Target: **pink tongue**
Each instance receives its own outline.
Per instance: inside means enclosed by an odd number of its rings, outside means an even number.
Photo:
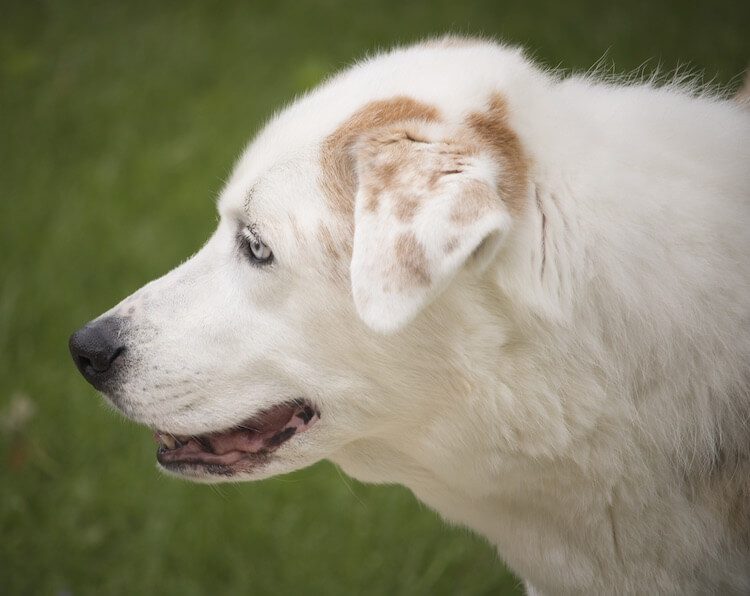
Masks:
[[[239,431],[232,431],[210,437],[205,441],[210,443],[210,448],[215,454],[222,455],[234,451],[238,451],[250,453],[256,453],[263,449],[266,444],[266,433],[262,434]]]
[[[211,450],[218,455],[223,455],[230,452],[239,451],[246,453],[257,453],[270,447],[275,447],[308,425],[299,415],[299,408],[279,407],[269,411],[257,419],[253,421],[253,425],[210,436],[204,440],[210,444]]]
[[[167,453],[166,457],[169,459],[179,459],[181,460],[195,458],[204,461],[213,463],[230,464],[242,458],[242,453],[238,451],[229,450],[220,454],[207,453],[205,449],[196,439],[192,438],[179,448]],[[223,457],[229,454],[231,454],[227,457]]]

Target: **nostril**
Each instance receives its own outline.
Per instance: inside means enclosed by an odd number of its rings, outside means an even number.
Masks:
[[[75,358],[79,369],[83,371],[89,367],[93,367],[91,360],[85,356],[77,355]]]
[[[109,350],[99,351],[86,355],[81,355],[80,357],[84,366],[90,366],[95,372],[100,373],[105,372],[110,369],[111,365],[123,351],[124,347],[118,347],[113,351]]]
[[[110,358],[110,359],[107,366],[109,368],[116,359],[120,357],[121,354],[125,351],[125,347],[123,346],[119,346],[114,352]]]
[[[120,355],[124,350],[124,348],[118,348],[112,355],[111,357],[104,356],[91,358],[83,355],[77,355],[76,357],[78,368],[82,371],[86,371],[98,373],[106,372]]]

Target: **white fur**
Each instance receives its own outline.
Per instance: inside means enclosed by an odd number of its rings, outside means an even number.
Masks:
[[[142,289],[112,312],[130,314],[131,371],[120,392],[124,411],[139,422],[177,433],[199,433],[226,428],[274,403],[304,395],[320,408],[321,420],[314,428],[284,445],[270,462],[247,479],[287,472],[327,457],[364,482],[401,483],[450,522],[470,527],[491,541],[507,564],[540,593],[750,593],[750,112],[729,101],[671,86],[602,84],[590,76],[563,78],[535,67],[519,51],[486,42],[424,44],[383,54],[355,65],[281,111],[247,148],[221,196],[219,229],[200,252],[176,270]],[[358,317],[347,277],[338,277],[318,238],[319,225],[328,227],[336,239],[352,238],[352,224],[330,211],[319,182],[322,141],[354,112],[371,101],[401,95],[438,107],[448,124],[458,126],[469,112],[483,110],[492,92],[507,99],[510,122],[532,164],[525,211],[513,217],[503,212],[476,229],[475,247],[485,234],[502,230],[503,241],[485,266],[463,266],[470,252],[447,264],[430,251],[431,268],[443,282],[413,302],[386,301]],[[378,234],[391,234],[387,220],[367,229],[359,218],[354,230],[354,297],[378,264]],[[237,226],[254,224],[276,256],[272,268],[255,268],[237,252]]]

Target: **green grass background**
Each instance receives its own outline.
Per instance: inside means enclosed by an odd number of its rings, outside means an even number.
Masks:
[[[0,15],[0,594],[510,594],[518,592],[518,581],[507,573],[488,545],[465,530],[447,527],[403,488],[363,486],[345,477],[329,464],[261,483],[218,487],[197,486],[161,477],[154,468],[154,447],[148,432],[115,416],[75,372],[67,353],[67,334],[198,248],[215,225],[214,199],[244,143],[276,107],[368,50],[451,30],[489,34],[527,46],[542,61],[567,68],[587,68],[606,52],[618,72],[690,64],[721,84],[733,84],[750,59],[750,2],[631,2],[620,4],[587,0],[471,1],[291,2],[1,1]],[[13,412],[20,402],[33,405],[34,415],[26,421]]]

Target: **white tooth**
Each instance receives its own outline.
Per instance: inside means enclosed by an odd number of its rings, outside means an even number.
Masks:
[[[160,439],[163,445],[168,449],[172,449],[176,446],[176,442],[173,436],[166,434],[161,434]]]

